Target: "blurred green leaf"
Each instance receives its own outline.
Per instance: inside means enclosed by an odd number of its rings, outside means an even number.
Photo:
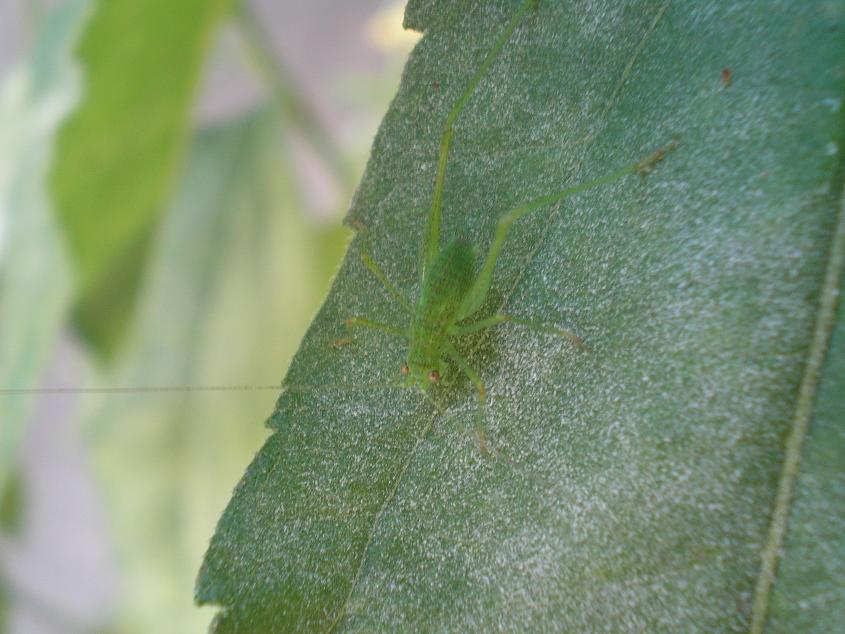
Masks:
[[[578,4],[546,2],[515,34],[456,122],[444,200],[444,240],[460,235],[486,247],[499,215],[523,201],[607,173],[676,138],[681,145],[649,177],[629,177],[520,221],[500,258],[489,308],[572,328],[589,344],[590,353],[578,353],[563,341],[509,325],[473,340],[464,349],[487,386],[486,427],[493,455],[483,459],[471,439],[476,397],[466,380],[431,396],[394,388],[405,344],[381,334],[355,332],[355,345],[333,348],[351,314],[402,326],[407,317],[362,266],[358,253],[365,247],[410,298],[416,296],[418,251],[430,199],[443,120],[518,2],[418,2],[408,6],[407,21],[425,32],[376,139],[369,166],[349,214],[361,231],[287,375],[288,385],[269,423],[275,431],[252,463],[218,525],[198,580],[198,602],[221,605],[216,632],[361,631],[747,631],[785,450],[808,351],[825,343],[812,339],[824,285],[834,227],[842,225],[842,99],[845,86],[845,4],[607,1]]]
[[[76,320],[81,333],[99,355],[110,355],[125,334],[159,217],[164,210],[186,137],[191,106],[211,37],[230,0],[187,0],[175,3],[168,0],[100,0],[86,29],[78,51],[86,74],[85,100],[62,131],[51,177],[58,212],[79,278]]]
[[[20,528],[23,505],[23,484],[19,473],[15,472],[8,477],[0,491],[0,533],[11,534],[17,533]]]
[[[274,386],[280,378],[321,300],[346,246],[348,231],[339,227],[314,226],[297,213],[297,189],[291,179],[290,148],[275,110],[270,109],[197,134],[189,153],[186,172],[166,216],[150,262],[150,273],[140,300],[137,327],[118,363],[101,379],[104,386]],[[279,390],[241,391],[116,394],[90,402],[88,428],[106,497],[115,539],[123,565],[124,603],[118,612],[121,631],[183,634],[205,630],[210,616],[195,609],[189,592],[209,534],[245,464],[267,433],[259,426],[242,424],[240,419],[260,417],[269,409]]]
[[[23,497],[22,482],[19,473],[14,473],[0,484],[0,539],[4,538],[9,535],[17,535],[21,527],[21,522],[23,506]],[[0,633],[7,632],[10,595],[4,573],[0,569]]]
[[[8,593],[2,579],[0,579],[0,633],[7,632],[7,625],[9,610],[9,604]]]
[[[33,49],[24,63],[11,72],[0,91],[0,389],[29,389],[38,387],[64,322],[71,298],[71,285],[66,256],[46,192],[47,173],[55,131],[76,100],[79,90],[79,79],[72,66],[70,53],[88,4],[86,0],[75,0],[63,4],[48,15]],[[4,489],[9,472],[14,466],[24,427],[34,408],[35,395],[0,394],[0,490]]]

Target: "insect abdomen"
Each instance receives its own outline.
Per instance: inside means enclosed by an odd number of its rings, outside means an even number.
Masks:
[[[413,320],[408,363],[413,366],[421,366],[432,369],[438,367],[442,353],[442,344],[449,327],[454,324],[460,305],[473,284],[475,260],[473,248],[469,243],[463,240],[455,240],[448,244],[433,262],[424,279],[417,310]]]

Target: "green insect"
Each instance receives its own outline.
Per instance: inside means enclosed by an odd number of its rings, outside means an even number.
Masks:
[[[492,243],[477,274],[475,248],[465,240],[455,239],[440,248],[441,207],[446,170],[453,134],[453,125],[476,88],[521,22],[539,6],[539,0],[526,0],[504,29],[446,118],[442,133],[436,179],[421,256],[421,290],[416,304],[412,306],[389,280],[370,256],[362,251],[363,264],[411,316],[407,329],[398,329],[361,317],[353,317],[346,321],[350,327],[367,327],[402,337],[408,340],[407,360],[401,364],[404,387],[417,387],[424,391],[441,382],[446,370],[447,359],[460,369],[477,389],[478,413],[475,432],[480,452],[487,453],[487,445],[483,428],[483,411],[487,391],[479,375],[459,352],[454,340],[508,322],[564,337],[580,348],[585,347],[581,339],[569,331],[499,313],[473,321],[487,296],[498,257],[513,224],[528,214],[591,188],[610,183],[628,174],[649,172],[665,156],[666,150],[658,150],[645,159],[604,176],[524,203],[501,216]]]

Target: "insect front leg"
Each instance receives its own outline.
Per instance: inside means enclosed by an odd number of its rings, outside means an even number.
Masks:
[[[476,387],[478,398],[478,408],[476,418],[475,433],[479,451],[483,456],[488,454],[486,439],[483,424],[483,411],[486,401],[486,388],[478,375],[470,366],[450,342],[446,341],[444,344],[446,353],[456,364]]]

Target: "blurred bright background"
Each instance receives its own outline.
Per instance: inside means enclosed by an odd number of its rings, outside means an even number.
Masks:
[[[75,54],[90,22],[108,0],[0,0],[0,631],[18,633],[130,632],[185,633],[205,631],[214,610],[193,607],[193,584],[204,550],[232,490],[267,434],[262,422],[271,412],[288,363],[327,290],[350,236],[340,222],[361,176],[376,128],[390,101],[416,35],[401,30],[402,4],[379,0],[253,0],[229,7],[210,31],[184,118],[183,140],[174,160],[161,168],[167,177],[146,255],[121,255],[140,269],[136,295],[124,304],[119,294],[86,316],[87,335],[78,326],[80,275],[52,183],[77,177],[55,163],[60,130],[86,98],[87,70]],[[128,312],[127,326],[106,351],[96,335],[120,311]],[[105,37],[143,47],[150,34],[131,28]],[[143,109],[154,118],[170,96],[152,93]],[[93,189],[86,194],[99,213],[120,214],[95,204],[115,193]],[[144,68],[122,69],[129,85],[145,82]],[[130,189],[117,192],[121,204],[132,205]],[[122,116],[103,108],[102,121]],[[205,386],[246,389],[179,390]],[[178,7],[153,1],[134,6]],[[97,167],[79,163],[79,175]]]

